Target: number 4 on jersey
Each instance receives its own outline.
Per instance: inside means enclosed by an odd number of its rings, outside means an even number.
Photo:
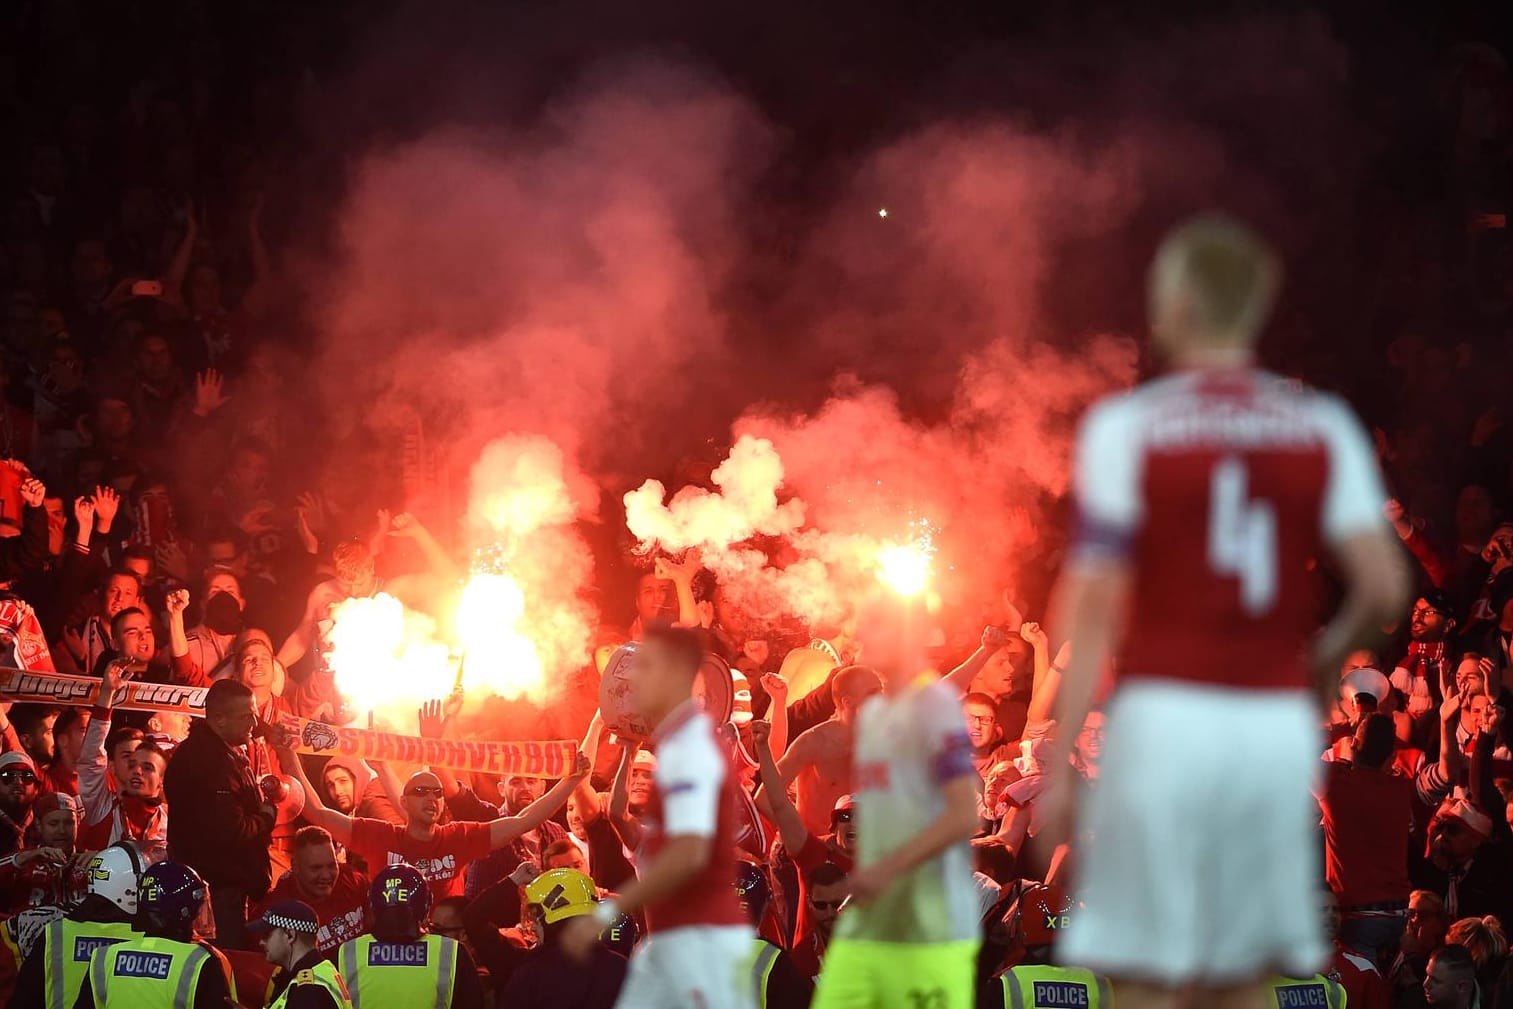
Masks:
[[[1275,605],[1278,587],[1277,528],[1275,509],[1267,501],[1249,499],[1249,475],[1244,461],[1235,457],[1225,457],[1215,467],[1211,478],[1208,541],[1208,562],[1216,574],[1238,578],[1242,606],[1250,616],[1262,616]]]

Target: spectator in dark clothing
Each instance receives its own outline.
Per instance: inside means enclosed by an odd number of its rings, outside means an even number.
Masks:
[[[480,965],[488,968],[495,987],[497,1005],[518,1009],[556,1009],[565,1005],[588,1009],[610,1009],[614,1004],[628,968],[625,957],[599,944],[586,963],[568,958],[557,945],[562,924],[580,915],[594,913],[594,897],[590,884],[580,879],[581,886],[554,897],[550,908],[534,902],[529,908],[540,945],[529,952],[503,938],[498,930],[518,922],[522,889],[537,878],[534,865],[521,864],[513,874],[479,894],[465,911],[464,921]]]
[[[271,867],[269,849],[276,816],[253,777],[246,752],[256,720],[252,691],[236,680],[214,682],[206,694],[206,716],[193,724],[189,735],[174,753],[165,776],[165,790],[170,808],[194,812],[170,817],[168,844],[171,858],[194,865],[210,885],[219,945],[235,949],[248,949],[246,930],[248,901],[263,898],[270,886]]]
[[[1494,915],[1501,920],[1513,920],[1513,845],[1492,839],[1491,819],[1462,795],[1452,795],[1443,802],[1431,821],[1428,833],[1427,861],[1420,869],[1422,887],[1441,895],[1448,916],[1453,919]]]

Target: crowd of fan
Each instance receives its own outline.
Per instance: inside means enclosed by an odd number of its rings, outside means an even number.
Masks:
[[[386,545],[403,538],[428,566],[447,566],[444,549],[410,515],[380,516],[367,539],[349,538],[361,521],[303,475],[290,361],[261,337],[281,322],[269,292],[262,194],[283,171],[276,74],[243,92],[218,76],[218,48],[246,24],[216,22],[215,5],[181,3],[171,33],[115,4],[84,22],[69,4],[21,5],[31,67],[2,83],[20,133],[0,248],[0,278],[8,297],[0,360],[0,619],[9,662],[98,676],[102,686],[91,708],[2,704],[0,759],[0,1001],[40,1006],[41,964],[32,955],[47,924],[65,913],[127,915],[92,891],[91,864],[124,841],[148,864],[165,858],[194,867],[211,893],[197,931],[231,954],[244,1004],[262,1007],[270,970],[247,923],[298,900],[318,914],[315,949],[326,956],[371,929],[370,879],[398,860],[418,870],[434,898],[427,928],[470,949],[453,1005],[541,1006],[609,1004],[624,966],[611,952],[583,970],[551,948],[558,917],[530,892],[542,872],[578,870],[603,894],[630,879],[656,755],[612,738],[597,717],[583,739],[592,766],[558,783],[404,770],[343,759],[302,760],[256,731],[286,713],[329,719],[349,715],[319,654],[333,604],[377,590]],[[1409,335],[1396,340],[1377,385],[1400,391],[1378,415],[1384,464],[1404,500],[1387,514],[1421,569],[1423,591],[1394,651],[1359,656],[1345,671],[1320,779],[1322,903],[1338,944],[1333,972],[1357,1007],[1437,1005],[1513,1009],[1513,801],[1513,728],[1508,717],[1513,663],[1513,431],[1485,374],[1509,350],[1498,333],[1448,349]],[[835,669],[814,692],[789,699],[779,651],[759,636],[735,635],[706,572],[670,564],[641,580],[630,637],[663,619],[700,627],[738,675],[728,741],[746,793],[740,890],[764,940],[783,954],[765,960],[765,1005],[805,1006],[842,904],[857,841],[848,752],[857,708],[882,685],[844,631],[808,646]],[[1097,787],[1103,718],[1059,730],[1049,720],[1058,674],[1056,642],[1003,598],[976,651],[950,670],[982,783],[977,858],[984,927],[983,975],[1044,955],[1053,937],[1032,922],[1074,910],[1074,898],[1030,884],[1066,884],[1076,851],[1041,844],[1035,813],[1050,733],[1078,731],[1074,766],[1087,787]],[[114,689],[129,675],[210,687],[206,718],[110,710]],[[453,732],[460,704],[448,697],[419,712],[418,735]],[[81,85],[107,49],[119,56],[111,98]],[[165,37],[188,41],[181,62],[135,61],[129,54],[161,52]],[[625,953],[638,932],[628,920],[605,943]],[[1457,981],[1466,958],[1443,947],[1466,949],[1479,987]]]

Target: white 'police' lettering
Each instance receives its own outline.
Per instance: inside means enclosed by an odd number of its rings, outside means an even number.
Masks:
[[[1315,984],[1279,987],[1276,990],[1278,1009],[1327,1009],[1328,1003],[1327,993],[1323,985]]]
[[[88,962],[95,951],[101,948],[113,945],[124,940],[118,938],[108,937],[76,937],[73,955],[74,962]]]
[[[373,943],[368,950],[368,966],[423,966],[427,964],[429,947],[423,943]]]
[[[168,954],[127,950],[123,950],[116,953],[114,973],[118,976],[166,980],[170,974],[173,958]]]
[[[1033,985],[1033,1004],[1040,1009],[1068,1009],[1068,1007],[1089,1007],[1089,1002],[1087,985],[1069,982],[1035,981]]]

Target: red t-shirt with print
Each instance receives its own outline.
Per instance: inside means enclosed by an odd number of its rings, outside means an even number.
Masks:
[[[353,818],[350,849],[361,856],[375,875],[392,864],[407,863],[416,868],[427,881],[436,901],[463,894],[464,872],[468,864],[487,855],[490,850],[490,828],[488,823],[456,822],[438,826],[430,839],[422,840],[411,837],[405,826],[374,819]]]
[[[316,912],[320,927],[317,936],[317,948],[322,952],[331,955],[344,943],[363,934],[367,929],[367,902],[369,882],[366,876],[342,863],[330,895],[324,901],[315,901],[301,892],[291,873],[284,873],[253,913],[258,916],[269,906],[282,900],[299,900],[308,904]]]

